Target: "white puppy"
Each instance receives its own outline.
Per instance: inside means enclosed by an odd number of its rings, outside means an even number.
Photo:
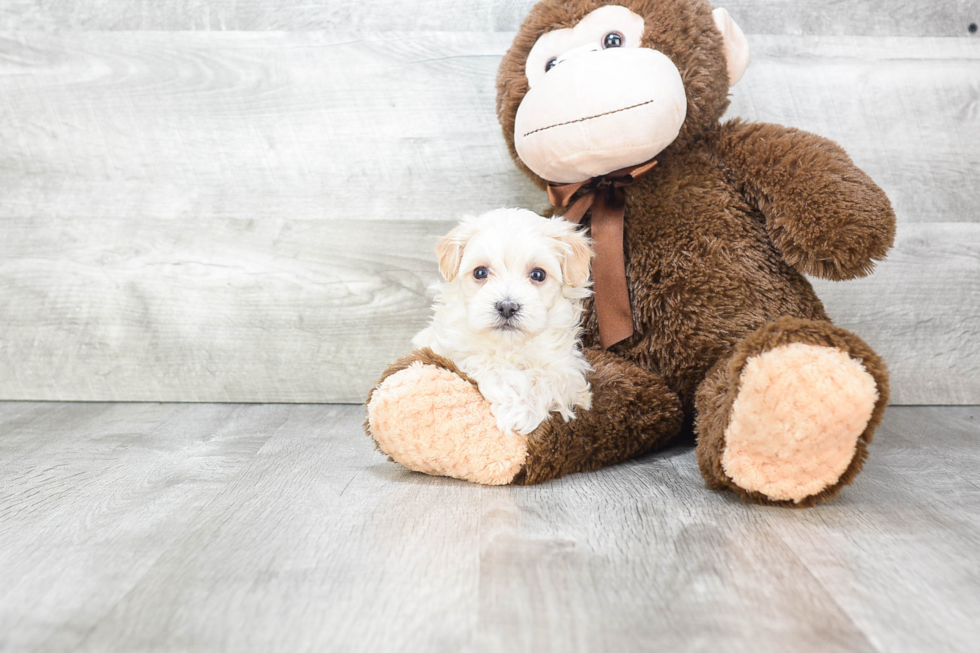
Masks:
[[[501,431],[529,434],[555,410],[567,421],[574,418],[574,407],[591,408],[591,393],[585,374],[590,369],[578,346],[583,299],[589,295],[589,268],[593,253],[588,238],[566,220],[545,218],[523,209],[502,209],[465,219],[438,243],[437,252],[444,282],[437,285],[432,323],[412,340],[415,347],[426,347],[449,359],[476,382],[482,395],[488,400]]]

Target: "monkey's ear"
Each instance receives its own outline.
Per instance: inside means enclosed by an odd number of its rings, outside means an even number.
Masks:
[[[729,86],[734,86],[742,77],[750,62],[750,55],[748,43],[742,30],[724,8],[717,8],[712,11],[715,23],[723,37],[729,80]]]
[[[436,252],[441,273],[446,281],[453,281],[459,272],[465,246],[474,233],[474,227],[468,220],[464,220],[445,236],[441,238],[436,248]]]

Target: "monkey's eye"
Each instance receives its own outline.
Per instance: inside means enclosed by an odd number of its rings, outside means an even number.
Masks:
[[[624,38],[622,34],[614,31],[605,35],[603,42],[603,49],[611,48],[622,47]]]
[[[473,270],[473,275],[475,279],[480,280],[486,279],[489,275],[489,269],[483,265],[478,267]]]
[[[546,272],[540,268],[535,268],[529,273],[529,277],[536,282],[543,282],[546,278]]]
[[[557,65],[557,58],[551,58],[545,65],[545,71],[547,72],[549,71]]]

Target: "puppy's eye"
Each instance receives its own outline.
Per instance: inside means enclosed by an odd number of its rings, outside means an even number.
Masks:
[[[545,65],[545,71],[547,72],[549,71],[557,65],[557,58],[551,58]]]
[[[489,268],[481,266],[474,269],[473,274],[474,278],[478,280],[486,279],[489,275]]]
[[[610,48],[622,47],[624,38],[621,33],[613,31],[605,35],[603,42],[603,49]]]
[[[546,278],[546,272],[540,268],[535,268],[529,273],[529,277],[536,282],[543,282]]]

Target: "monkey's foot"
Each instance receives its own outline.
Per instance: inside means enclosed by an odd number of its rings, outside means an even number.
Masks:
[[[837,483],[856,455],[858,439],[868,424],[878,398],[875,381],[862,365],[838,349],[793,342],[748,359],[741,376],[741,383],[725,433],[725,449],[721,459],[722,468],[731,480],[745,490],[760,493],[773,500],[798,502]]]
[[[409,469],[432,475],[447,476],[487,485],[509,484],[523,467],[527,454],[527,441],[522,435],[501,433],[488,403],[473,384],[450,369],[416,360],[402,369],[385,377],[369,396],[367,429],[381,451]]]
[[[716,363],[699,388],[696,399],[698,443],[697,454],[702,474],[711,488],[729,488],[751,501],[800,507],[831,499],[860,472],[876,427],[880,423],[888,397],[888,374],[879,357],[859,337],[830,323],[786,317],[768,324],[738,343],[730,356]]]

